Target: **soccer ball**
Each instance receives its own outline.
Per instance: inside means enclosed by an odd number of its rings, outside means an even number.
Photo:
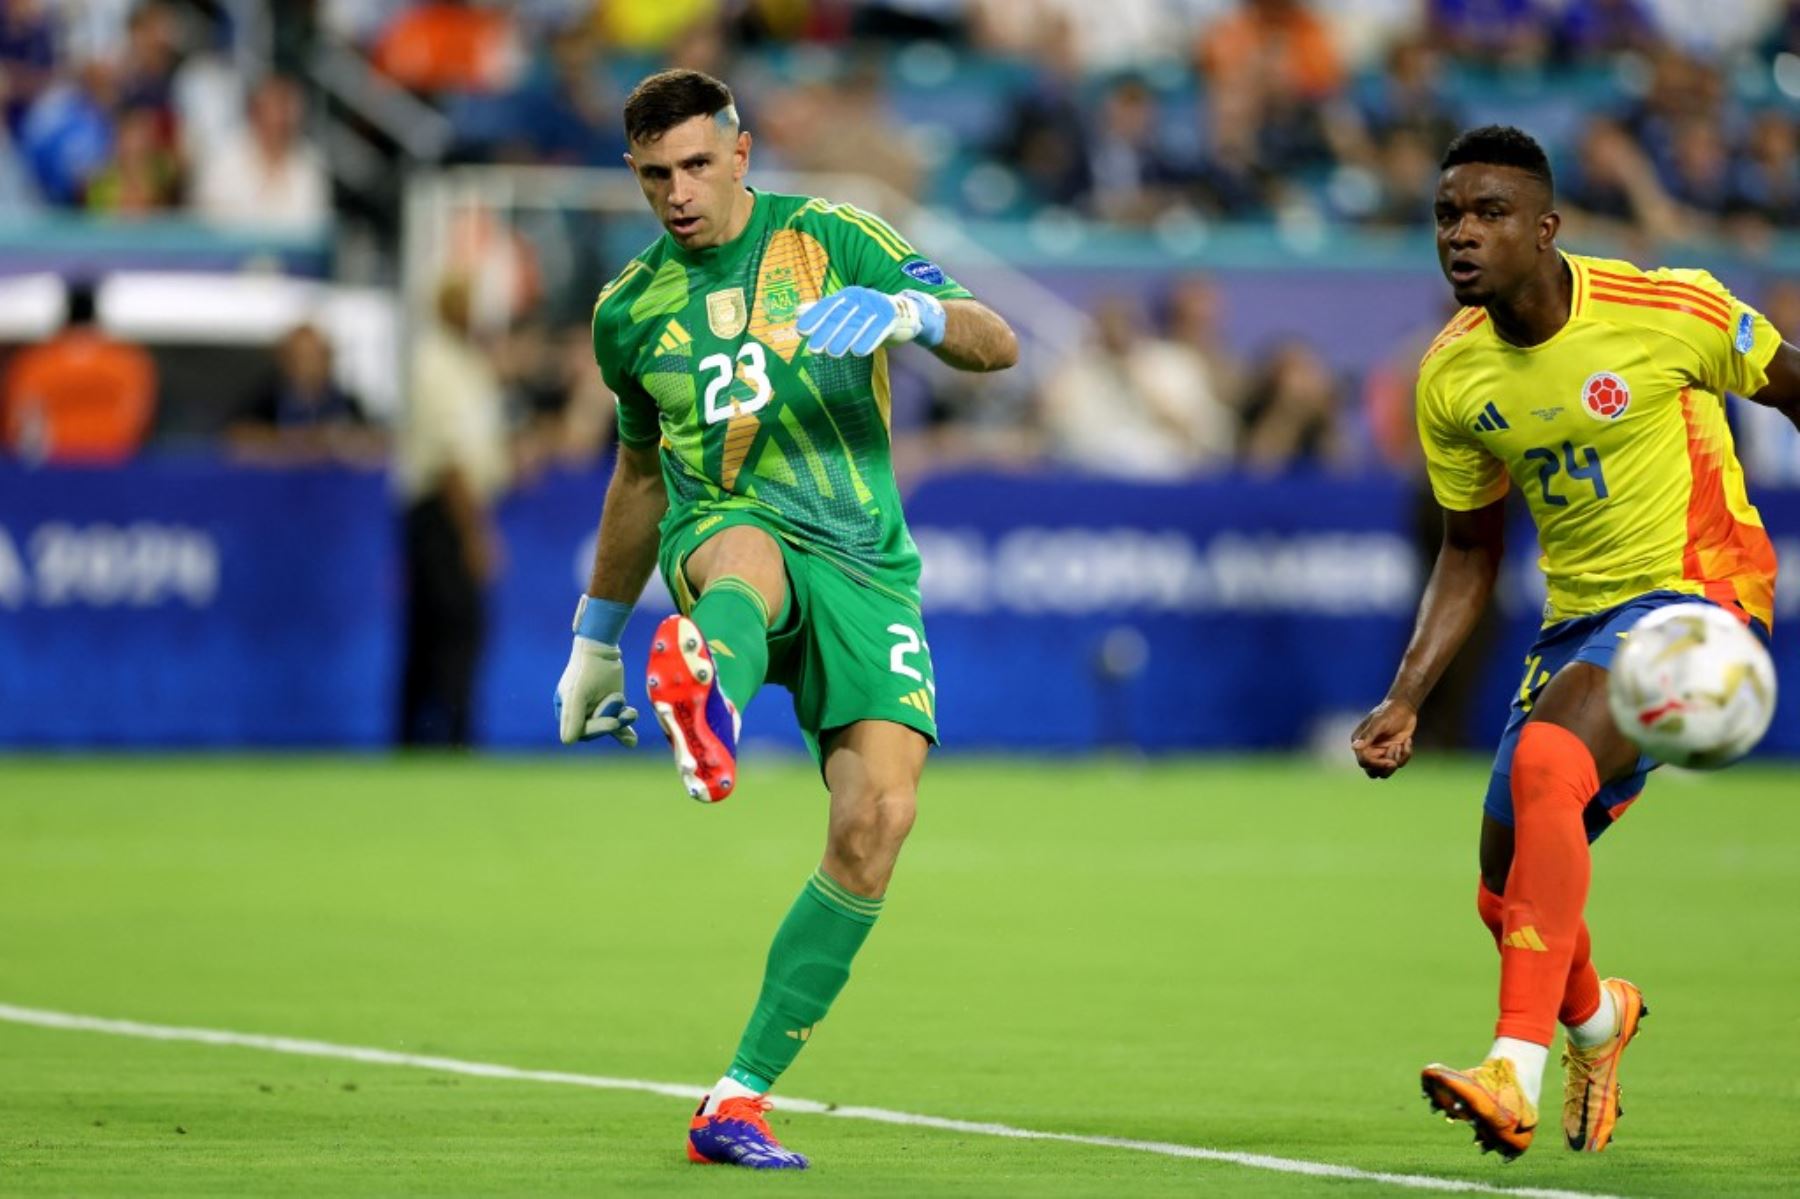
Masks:
[[[1609,678],[1609,707],[1620,729],[1647,754],[1666,764],[1703,769],[1722,767],[1753,749],[1770,725],[1776,702],[1776,677],[1770,655],[1744,624],[1716,605],[1692,601],[1658,608],[1634,624],[1615,656]]]

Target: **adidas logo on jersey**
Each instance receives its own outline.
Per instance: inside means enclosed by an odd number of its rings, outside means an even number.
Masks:
[[[1490,401],[1472,426],[1475,431],[1482,432],[1494,432],[1509,429],[1510,425],[1501,414],[1494,403]]]

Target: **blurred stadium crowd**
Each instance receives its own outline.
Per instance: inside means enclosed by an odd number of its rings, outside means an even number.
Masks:
[[[624,148],[616,113],[630,82],[659,64],[695,65],[734,82],[761,168],[860,173],[932,211],[1029,230],[1115,228],[1168,239],[1226,222],[1284,230],[1399,230],[1423,242],[1437,154],[1457,128],[1497,118],[1522,124],[1548,142],[1559,170],[1569,240],[1648,260],[1671,245],[1713,244],[1756,255],[1800,223],[1800,0],[1694,5],[1681,0],[1151,0],[524,0],[514,4],[340,0],[271,4],[204,0],[7,0],[0,4],[0,212],[77,210],[118,222],[184,212],[213,226],[331,236],[339,272],[392,283],[400,220],[393,173],[367,163],[369,143],[403,166],[413,160],[615,166]],[[918,434],[918,459],[1058,459],[1096,470],[1169,478],[1240,462],[1264,469],[1303,459],[1347,467],[1410,462],[1405,343],[1391,362],[1346,378],[1300,338],[1251,348],[1229,346],[1220,329],[1221,285],[1195,274],[1081,299],[1093,316],[1091,339],[1036,377],[1033,393],[983,405],[927,379],[898,407],[902,438]],[[519,294],[465,326],[527,460],[582,458],[604,450],[609,417],[583,353],[580,324],[593,287],[620,264],[599,255],[590,276],[535,288],[544,248],[514,238]],[[361,419],[354,396],[300,400],[329,382],[331,345],[309,328],[283,339],[271,358],[276,377],[228,424],[267,461],[282,440],[254,430]],[[1800,294],[1778,284],[1762,300],[1785,328],[1800,326]],[[368,437],[325,442],[307,433],[301,459],[332,443],[367,458]],[[328,87],[347,61],[370,71],[360,87]],[[386,107],[393,136],[356,139]]]
[[[369,166],[367,144],[407,161],[615,165],[624,148],[616,113],[630,82],[659,64],[695,65],[734,82],[760,167],[862,174],[932,211],[1035,230],[1110,227],[1168,239],[1224,221],[1281,230],[1398,229],[1424,239],[1437,153],[1459,126],[1502,118],[1538,132],[1556,156],[1570,239],[1649,259],[1671,244],[1722,243],[1752,255],[1800,224],[1800,0],[1695,5],[1679,0],[1116,0],[541,0],[491,4],[352,0],[267,4],[207,0],[6,0],[0,7],[0,212],[80,211],[118,222],[184,213],[214,226],[336,237],[337,271],[392,283],[400,215],[392,172]],[[983,405],[927,379],[899,407],[900,434],[921,450],[902,461],[1060,459],[1095,470],[1165,478],[1241,462],[1262,469],[1306,459],[1346,467],[1410,462],[1405,343],[1392,363],[1346,378],[1302,339],[1240,349],[1220,332],[1221,285],[1196,274],[1082,299],[1093,334],[1057,368],[1038,370],[1032,394]],[[619,263],[601,256],[562,289],[521,284],[517,298],[466,327],[527,461],[602,453],[610,419],[582,351],[586,297]],[[283,339],[271,357],[275,377],[226,425],[268,461],[284,440],[255,430],[361,419],[354,396],[302,401],[331,378],[329,345],[310,327]],[[328,444],[365,459],[372,441],[305,435],[295,456],[311,460]],[[1762,300],[1788,328],[1800,323],[1800,296],[1780,285]],[[519,278],[542,276],[542,248],[517,238]],[[346,61],[371,70],[361,87],[327,87]],[[356,139],[387,106],[395,135]]]
[[[300,130],[306,99],[297,88],[322,44],[349,47],[453,118],[456,157],[612,165],[623,148],[615,112],[628,84],[654,64],[691,65],[732,79],[770,165],[867,173],[922,201],[991,217],[1066,208],[1109,222],[1138,225],[1176,214],[1270,219],[1301,205],[1336,220],[1422,226],[1436,153],[1458,126],[1506,114],[1551,142],[1573,212],[1657,240],[1720,230],[1745,239],[1800,224],[1800,169],[1793,118],[1800,102],[1800,3],[1758,0],[1702,5],[1670,0],[1140,0],[521,0],[517,4],[326,0],[258,6],[219,0],[6,0],[0,10],[7,144],[0,156],[9,208],[40,204],[122,214],[188,208],[214,219],[307,224],[328,216],[327,166]],[[265,62],[229,52],[245,23],[261,17]]]

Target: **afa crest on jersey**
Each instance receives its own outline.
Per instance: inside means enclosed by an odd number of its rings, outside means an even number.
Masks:
[[[1611,372],[1598,372],[1589,376],[1583,386],[1581,399],[1584,410],[1591,416],[1597,419],[1610,421],[1618,418],[1628,409],[1631,399],[1629,387],[1621,377]]]
[[[776,324],[782,324],[794,319],[800,302],[800,291],[793,269],[786,267],[774,267],[767,270],[762,299],[769,322]]]

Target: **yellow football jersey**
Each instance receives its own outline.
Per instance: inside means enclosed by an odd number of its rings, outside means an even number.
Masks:
[[[1516,347],[1500,339],[1482,308],[1466,308],[1450,321],[1423,357],[1417,389],[1418,424],[1433,492],[1447,510],[1473,510],[1499,499],[1514,482],[1523,490],[1537,526],[1549,596],[1545,622],[1595,613],[1651,590],[1700,594],[1771,623],[1776,566],[1772,545],[1747,494],[1724,410],[1724,392],[1753,395],[1768,381],[1764,371],[1782,341],[1776,329],[1702,270],[1660,269],[1646,272],[1626,262],[1564,254],[1574,276],[1571,318],[1540,346]]]

